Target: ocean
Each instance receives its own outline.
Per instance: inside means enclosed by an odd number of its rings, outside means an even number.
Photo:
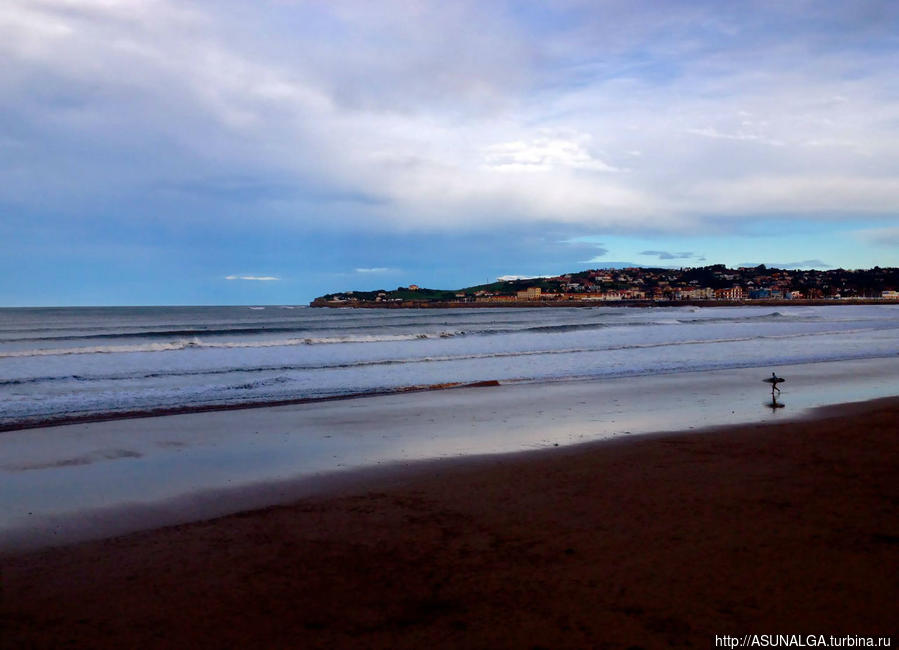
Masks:
[[[54,308],[0,308],[0,426],[7,428],[63,419],[160,409],[185,409],[386,392],[453,382],[544,382],[751,367],[764,368],[825,361],[894,357],[899,351],[899,305],[842,305],[828,306],[660,307],[524,308],[356,310],[277,306]]]

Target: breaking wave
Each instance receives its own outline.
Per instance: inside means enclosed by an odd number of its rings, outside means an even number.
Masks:
[[[330,337],[315,337],[280,339],[257,341],[236,341],[232,342],[202,341],[198,338],[168,342],[63,348],[43,348],[0,352],[0,358],[92,354],[105,354],[176,351],[192,348],[227,349],[240,348],[259,348],[304,345],[406,341],[422,339],[447,338],[464,334],[464,332],[440,332],[387,335],[349,335]]]
[[[834,330],[746,336],[605,345],[585,346],[557,349],[541,349],[461,354],[431,355],[416,357],[382,358],[330,363],[292,364],[210,368],[196,369],[161,370],[151,372],[86,375],[78,374],[18,378],[0,381],[0,386],[65,381],[89,382],[154,379],[162,378],[227,375],[227,374],[326,370],[475,360],[488,359],[560,355],[662,348],[677,348],[683,346],[714,345],[769,340],[783,340],[835,335],[847,335],[873,331],[870,329]],[[232,388],[254,388],[267,384],[263,382],[279,383],[292,380],[283,376],[264,380],[260,383],[246,384]],[[221,343],[208,347],[222,347]],[[285,345],[272,342],[267,345]]]

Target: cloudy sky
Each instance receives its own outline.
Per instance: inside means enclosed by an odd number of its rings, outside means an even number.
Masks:
[[[899,3],[870,1],[643,2],[634,0],[533,2],[454,1],[0,0],[0,305],[301,303],[331,290],[419,285],[449,288],[480,283],[504,275],[541,275],[623,263],[666,266],[763,263],[805,268],[899,266]]]

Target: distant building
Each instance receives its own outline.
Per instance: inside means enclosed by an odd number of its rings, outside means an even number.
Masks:
[[[707,300],[715,298],[715,291],[708,287],[703,288],[694,288],[678,290],[675,295],[678,300]]]
[[[541,300],[542,289],[539,287],[528,287],[527,289],[518,291],[516,296],[518,300]]]
[[[514,296],[508,295],[495,295],[491,294],[486,296],[480,296],[475,299],[477,303],[486,303],[509,302],[514,302],[517,298]]]
[[[416,291],[420,289],[421,288],[417,285],[415,284],[411,284],[408,286],[408,290],[412,291]]]
[[[881,297],[884,299],[899,300],[899,291],[891,290],[882,291]]]
[[[738,286],[734,286],[734,287],[715,290],[715,298],[719,300],[742,300],[744,296],[742,287]]]

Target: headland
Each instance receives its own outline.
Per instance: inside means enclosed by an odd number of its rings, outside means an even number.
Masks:
[[[429,289],[413,284],[393,290],[349,291],[327,294],[312,301],[312,307],[409,308],[512,307],[575,307],[605,305],[649,306],[682,305],[700,306],[765,305],[825,305],[848,301],[854,304],[875,304],[899,301],[899,268],[876,268],[863,270],[792,270],[769,268],[763,265],[733,269],[720,265],[677,269],[645,268],[595,269],[559,275],[524,278],[499,278],[496,282],[453,290]]]

